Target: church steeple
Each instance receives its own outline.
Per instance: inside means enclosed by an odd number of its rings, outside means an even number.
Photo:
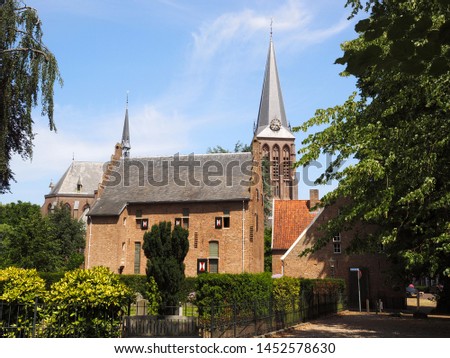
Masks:
[[[278,73],[275,54],[274,45],[272,39],[272,31],[270,41],[266,64],[262,91],[258,116],[255,134],[256,138],[294,138],[290,130],[286,117],[283,99]]]
[[[272,188],[272,194],[275,199],[292,200],[298,199],[298,190],[293,163],[296,161],[295,140],[286,117],[284,105],[277,67],[274,46],[272,39],[272,24],[271,26],[270,41],[265,70],[261,97],[257,121],[254,131],[254,139],[259,141],[262,152],[262,157],[266,159],[270,164],[270,181]]]
[[[129,158],[131,146],[130,145],[129,121],[128,114],[128,93],[127,95],[126,108],[124,124],[123,129],[122,140],[121,145],[122,143],[123,157],[125,158]]]

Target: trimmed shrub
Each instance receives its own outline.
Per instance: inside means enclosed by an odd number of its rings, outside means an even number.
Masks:
[[[300,280],[297,278],[282,276],[284,277],[278,278],[273,280],[272,296],[275,310],[279,310],[298,309],[300,301]]]
[[[118,277],[107,268],[103,267],[97,267],[87,270],[80,269],[66,273],[62,280],[52,285],[47,300],[45,326],[49,328],[42,333],[47,337],[116,337],[120,335],[119,327],[121,314],[132,297],[132,291],[120,281]]]
[[[25,269],[13,267],[0,270],[0,301],[3,301],[11,303],[28,304],[34,305],[36,297],[43,297],[45,294],[45,282],[39,275],[35,269]]]
[[[267,303],[270,301],[272,288],[272,281],[270,273],[252,274],[243,273],[245,274],[202,274],[197,278],[196,297],[196,301],[199,311],[199,315],[204,318],[208,318],[211,314],[211,310],[214,310],[214,315],[219,314],[231,309],[243,316],[250,313],[257,307],[260,309],[267,309]]]
[[[32,323],[35,305],[36,300],[45,296],[45,281],[40,277],[35,269],[25,269],[13,267],[0,270],[0,301],[7,304],[2,306],[2,320],[0,320],[0,337],[24,337],[29,336],[32,329]]]

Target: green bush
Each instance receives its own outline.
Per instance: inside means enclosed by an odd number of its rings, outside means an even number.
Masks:
[[[25,269],[13,267],[0,270],[0,301],[4,301],[10,303],[29,304],[33,305],[35,301],[36,297],[43,297],[45,294],[45,282],[39,275],[35,269]]]
[[[48,337],[116,337],[120,335],[119,325],[122,312],[132,297],[132,291],[120,281],[116,274],[103,266],[87,270],[79,269],[66,273],[63,279],[51,286],[51,290],[47,298],[46,313],[46,318],[43,326],[49,328],[42,333]]]
[[[40,277],[35,269],[25,269],[12,267],[0,270],[0,300],[7,304],[2,307],[2,313],[0,322],[0,337],[4,336],[9,337],[24,337],[29,336],[32,329],[32,322],[36,300],[45,296],[45,281]],[[4,331],[1,328],[6,326],[9,328]]]
[[[243,273],[245,274],[202,274],[197,278],[196,293],[196,301],[199,311],[199,315],[204,318],[209,317],[213,309],[215,314],[220,314],[225,311],[230,309],[237,310],[241,316],[247,314],[246,312],[253,310],[256,303],[260,309],[262,303],[266,303],[270,301],[272,286],[272,281],[270,273],[252,274]]]
[[[237,314],[241,316],[267,313],[271,310],[281,311],[298,310],[303,299],[305,306],[312,304],[312,298],[315,294],[330,295],[336,298],[336,302],[340,302],[345,289],[345,281],[337,279],[303,279],[287,277],[272,279],[270,273],[260,274],[205,274],[198,276],[196,288],[196,302],[201,318],[208,319],[212,311],[216,317],[233,314]]]
[[[300,280],[297,278],[282,276],[284,277],[278,278],[273,280],[272,297],[274,304],[274,309],[279,310],[298,309],[300,301]]]
[[[196,287],[197,283],[197,277],[186,277],[181,287],[179,301],[183,303],[190,301],[192,301],[193,296],[195,296]]]
[[[133,275],[129,274],[131,275],[117,275],[117,276],[121,282],[125,284],[131,291],[135,293],[139,293],[143,296],[144,296],[147,289],[146,285],[147,279],[148,278],[144,275]]]
[[[261,300],[269,300],[271,293],[272,280],[270,273],[254,274],[245,274],[202,274],[197,278],[196,293],[196,300],[199,305],[206,306],[225,304],[239,302]]]
[[[51,286],[52,285],[57,282],[61,280],[64,276],[64,272],[39,272],[39,275],[45,282],[46,289],[49,290]]]

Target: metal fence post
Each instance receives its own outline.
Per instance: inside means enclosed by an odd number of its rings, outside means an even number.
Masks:
[[[233,337],[236,338],[237,334],[237,308],[236,301],[233,301]]]
[[[32,329],[32,337],[35,338],[36,334],[36,327],[37,317],[37,313],[38,297],[37,296],[35,297],[34,308],[33,320]]]
[[[214,324],[214,303],[212,300],[211,305],[211,311],[210,326],[211,338],[213,338]]]

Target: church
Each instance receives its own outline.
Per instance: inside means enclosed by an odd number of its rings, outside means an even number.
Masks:
[[[160,221],[169,221],[174,225],[180,225],[189,230],[189,250],[185,260],[186,276],[194,276],[203,272],[224,273],[255,273],[264,271],[264,196],[262,178],[262,162],[270,162],[268,177],[274,199],[297,200],[298,192],[293,165],[295,161],[295,138],[286,117],[276,62],[274,45],[271,37],[267,58],[257,122],[254,128],[251,152],[179,155],[163,157],[132,157],[131,152],[128,105],[126,110],[121,143],[116,144],[110,162],[103,165],[89,162],[73,162],[64,175],[45,197],[43,212],[49,212],[59,203],[68,206],[75,218],[86,219],[86,231],[85,267],[106,266],[114,272],[125,274],[145,274],[146,260],[142,249],[144,233]]]

